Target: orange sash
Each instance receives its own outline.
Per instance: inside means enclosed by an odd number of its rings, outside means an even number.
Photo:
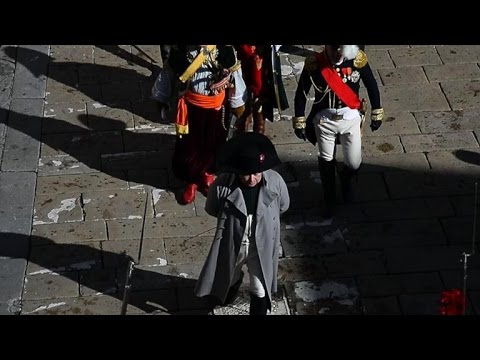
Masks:
[[[331,89],[340,99],[344,103],[350,108],[355,109],[361,109],[361,103],[359,98],[357,94],[347,85],[343,82],[331,65],[324,50],[322,53],[316,54],[316,58],[320,66],[320,70],[322,75]]]
[[[186,101],[196,106],[207,109],[220,109],[224,101],[225,97],[225,91],[221,91],[218,95],[211,96],[198,94],[191,91],[187,91],[184,96],[180,97],[178,101],[176,119],[176,132],[179,136],[188,134],[188,118]]]

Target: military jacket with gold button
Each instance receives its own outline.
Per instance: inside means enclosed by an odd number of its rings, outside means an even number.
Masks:
[[[331,108],[341,108],[346,106],[333,92],[327,84],[321,73],[317,61],[314,56],[308,56],[305,61],[305,65],[301,74],[295,96],[294,104],[295,106],[295,117],[301,117],[305,116],[305,112],[307,97],[312,87],[315,89],[315,98],[312,110],[309,116],[310,120],[315,114],[324,109]],[[345,61],[338,65],[331,65],[335,70],[345,84],[348,85],[358,96],[361,79],[367,90],[371,108],[376,109],[381,108],[380,97],[378,86],[373,74],[365,53],[361,49],[355,59]]]

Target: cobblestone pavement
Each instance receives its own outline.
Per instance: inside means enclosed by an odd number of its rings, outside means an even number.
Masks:
[[[216,220],[204,212],[205,199],[200,193],[194,203],[183,207],[175,200],[183,184],[174,177],[169,167],[175,139],[173,124],[162,122],[154,103],[148,96],[161,64],[159,45],[78,46],[56,45],[0,46],[0,314],[120,314],[128,254],[137,262],[127,314],[208,314],[208,308],[192,291],[211,242]],[[432,45],[367,45],[366,50],[380,87],[386,119],[381,129],[373,134],[367,127],[363,140],[364,164],[355,183],[355,202],[339,205],[339,219],[330,227],[317,226],[322,198],[315,147],[296,138],[292,133],[293,96],[306,53],[322,48],[314,45],[291,45],[282,47],[283,74],[291,108],[267,125],[267,135],[273,140],[284,163],[280,169],[289,186],[292,204],[282,221],[282,249],[279,272],[279,289],[272,314],[437,314],[442,289],[463,288],[462,252],[472,253],[474,185],[480,174],[480,67],[480,46]],[[480,314],[480,271],[478,254],[469,257],[467,314]],[[248,298],[244,291],[230,307],[214,309],[213,314],[247,314]]]

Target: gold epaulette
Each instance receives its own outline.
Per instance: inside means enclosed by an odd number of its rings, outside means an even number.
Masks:
[[[310,55],[306,57],[305,62],[305,69],[310,72],[317,70],[318,66],[317,60],[315,56],[316,55]]]
[[[368,62],[368,60],[367,56],[365,52],[361,50],[360,49],[357,55],[354,60],[354,66],[359,69],[364,67]]]
[[[201,66],[207,57],[207,55],[214,51],[216,49],[216,45],[206,45],[208,46],[203,46],[196,57],[187,68],[184,72],[179,78],[179,80],[183,83],[184,83],[194,75],[195,73]]]

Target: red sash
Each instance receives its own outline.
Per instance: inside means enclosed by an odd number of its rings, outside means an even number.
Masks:
[[[361,109],[361,103],[359,98],[357,94],[347,85],[343,82],[331,65],[326,55],[325,51],[321,52],[323,53],[316,54],[316,58],[320,66],[320,70],[322,75],[331,89],[340,99],[344,103],[350,108],[355,109]]]

